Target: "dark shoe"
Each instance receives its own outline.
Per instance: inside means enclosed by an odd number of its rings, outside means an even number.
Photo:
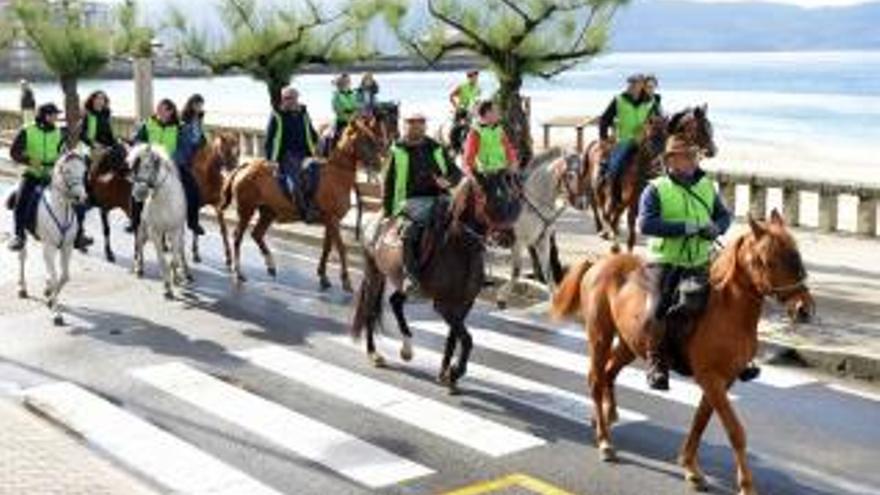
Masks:
[[[667,391],[669,390],[669,385],[668,368],[660,353],[649,353],[648,357],[649,365],[647,373],[647,381],[650,388],[654,390]]]
[[[9,240],[8,246],[9,250],[17,252],[22,250],[25,245],[25,241],[24,237],[20,236],[14,236]]]
[[[310,224],[319,222],[321,219],[321,215],[320,211],[314,208],[310,208],[306,207],[304,211],[304,218],[305,222]]]
[[[195,224],[197,225],[192,226],[191,231],[192,229],[193,234],[197,236],[201,236],[205,235],[205,231],[203,227],[199,224]]]
[[[77,250],[84,251],[90,246],[94,243],[94,240],[90,237],[82,233],[79,233],[76,238],[74,242],[74,246]]]
[[[761,369],[755,363],[750,363],[739,375],[739,380],[743,382],[748,382],[754,380],[760,376]]]

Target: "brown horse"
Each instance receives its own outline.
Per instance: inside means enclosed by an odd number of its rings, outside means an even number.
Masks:
[[[657,159],[661,154],[666,137],[678,134],[689,143],[699,148],[704,155],[711,158],[717,153],[712,124],[708,118],[706,105],[698,107],[688,108],[674,115],[667,121],[660,117],[652,117],[646,125],[638,147],[626,167],[621,186],[621,202],[615,205],[612,200],[612,181],[602,179],[601,163],[606,159],[611,150],[609,146],[598,141],[592,141],[584,151],[581,170],[574,189],[583,189],[587,191],[587,198],[593,213],[597,231],[600,236],[613,242],[613,251],[618,251],[619,221],[626,211],[628,232],[627,245],[628,251],[632,253],[636,240],[635,222],[638,215],[638,202],[642,192],[650,179],[663,172]]]
[[[227,267],[231,267],[231,252],[228,241],[227,229],[222,208],[222,192],[225,174],[237,166],[240,154],[239,143],[236,135],[228,132],[220,132],[202,146],[193,159],[192,170],[199,190],[199,207],[211,206],[215,212],[224,244],[225,259]],[[198,244],[198,236],[193,235],[192,252],[193,261],[197,263],[201,261]]]
[[[325,272],[331,247],[335,246],[341,265],[341,279],[344,290],[352,292],[348,271],[346,250],[341,233],[341,221],[350,208],[350,195],[355,183],[357,165],[361,164],[370,169],[378,169],[383,161],[388,145],[380,122],[372,116],[361,116],[351,122],[326,161],[320,161],[319,185],[313,199],[320,214],[320,220],[325,228],[322,253],[317,271],[322,290],[332,286]],[[234,236],[232,270],[236,283],[246,280],[241,271],[240,260],[240,249],[244,234],[254,214],[259,212],[259,217],[251,235],[263,254],[268,273],[274,277],[276,273],[276,265],[264,237],[273,222],[289,223],[302,220],[292,199],[283,192],[275,175],[274,167],[268,161],[260,159],[242,165],[229,174],[224,185],[220,210],[225,210],[235,199],[238,216],[238,224],[235,229]]]
[[[749,219],[750,230],[724,249],[711,267],[712,290],[706,307],[681,345],[680,354],[704,393],[680,456],[686,480],[698,489],[706,489],[706,480],[699,467],[697,453],[700,439],[713,413],[718,413],[734,450],[740,495],[756,494],[750,469],[747,465],[745,432],[728,398],[727,391],[754,356],[758,347],[757,328],[764,300],[772,296],[785,305],[791,318],[801,321],[808,319],[815,307],[806,282],[806,273],[795,240],[787,230],[780,214],[774,210],[768,223]],[[594,404],[596,440],[602,460],[613,461],[616,457],[609,437],[609,428],[617,419],[614,382],[619,372],[638,356],[645,358],[657,298],[655,281],[650,280],[645,264],[640,258],[629,254],[608,255],[594,264],[584,262],[567,276],[554,300],[553,313],[557,318],[581,312],[589,339],[590,367],[588,382]],[[612,348],[616,336],[619,341]]]
[[[120,145],[119,147],[107,148],[96,148],[91,155],[92,162],[87,179],[92,204],[99,209],[103,228],[105,258],[110,262],[115,262],[115,254],[112,249],[110,237],[109,213],[116,208],[121,209],[126,215],[130,216],[132,185],[126,160],[125,148]]]
[[[451,200],[442,199],[435,211],[435,225],[429,228],[434,234],[432,253],[424,262],[419,278],[420,292],[433,302],[433,306],[449,327],[440,373],[439,381],[455,394],[458,380],[465,374],[473,343],[472,338],[465,324],[465,320],[483,286],[485,247],[482,232],[486,226],[475,212],[476,186],[471,179],[464,179],[453,192]],[[411,332],[403,312],[407,297],[403,289],[404,274],[402,246],[395,221],[385,220],[368,227],[364,251],[366,268],[357,299],[352,328],[353,335],[358,339],[366,329],[366,344],[368,357],[375,366],[381,367],[385,361],[376,351],[374,334],[381,319],[384,294],[387,280],[394,290],[388,299],[404,341],[399,355],[406,361],[412,360]],[[453,354],[460,343],[461,350],[456,363],[452,363]]]

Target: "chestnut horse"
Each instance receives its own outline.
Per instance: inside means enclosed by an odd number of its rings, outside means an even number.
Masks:
[[[224,245],[225,260],[227,267],[231,267],[231,252],[228,241],[227,229],[222,209],[222,191],[226,172],[230,171],[237,166],[240,154],[238,138],[235,134],[220,131],[201,147],[193,158],[192,169],[199,191],[199,207],[211,206],[215,213]],[[195,263],[201,262],[198,244],[198,236],[193,235],[192,244],[192,258]]]
[[[697,453],[700,439],[713,413],[718,413],[734,451],[740,495],[756,494],[751,471],[747,465],[745,432],[728,398],[727,391],[755,355],[758,345],[757,328],[764,300],[772,296],[785,305],[791,318],[801,321],[808,319],[813,312],[814,304],[806,283],[807,275],[795,240],[788,231],[780,214],[774,210],[769,221],[761,222],[749,218],[750,229],[725,248],[711,266],[710,277],[712,288],[705,311],[694,321],[679,353],[704,392],[687,438],[683,445],[679,462],[684,467],[686,480],[697,489],[707,489],[705,478],[699,467]],[[590,368],[588,382],[594,405],[596,441],[603,461],[616,460],[608,430],[617,418],[614,382],[619,372],[638,356],[644,358],[656,304],[656,281],[650,280],[644,261],[631,254],[608,255],[594,264],[584,262],[566,277],[554,300],[553,313],[557,318],[581,312],[589,340]]]
[[[94,150],[91,155],[92,161],[87,178],[91,203],[100,210],[104,240],[104,251],[106,260],[112,263],[115,262],[115,254],[112,249],[110,235],[109,213],[115,209],[120,209],[129,217],[132,191],[132,183],[126,157],[126,149],[121,145],[113,148],[100,147]]]
[[[612,240],[614,252],[618,250],[619,220],[626,211],[628,232],[627,245],[628,251],[632,253],[636,240],[635,222],[638,215],[638,203],[642,192],[650,179],[662,173],[661,165],[656,161],[662,152],[666,136],[678,135],[701,150],[704,155],[711,159],[717,152],[712,125],[708,118],[708,106],[703,106],[688,108],[672,116],[667,123],[662,117],[652,117],[646,125],[638,148],[631,159],[621,180],[621,201],[616,206],[612,204],[612,184],[610,180],[601,180],[601,164],[610,152],[609,147],[598,141],[591,142],[584,151],[578,187],[587,191],[587,198],[592,210],[597,231],[603,239]]]
[[[342,284],[345,291],[352,292],[348,270],[346,250],[341,233],[341,221],[350,209],[350,195],[355,183],[357,165],[361,164],[369,169],[378,170],[383,161],[388,145],[382,125],[375,117],[363,115],[352,120],[328,158],[319,162],[319,182],[313,200],[320,214],[320,221],[325,227],[322,253],[317,270],[322,290],[332,286],[326,274],[326,267],[331,248],[335,247],[340,259]],[[259,213],[259,218],[251,233],[263,256],[269,275],[275,277],[277,270],[273,257],[265,241],[265,235],[273,222],[289,223],[302,220],[292,199],[283,192],[276,177],[274,166],[265,160],[259,159],[240,166],[228,175],[223,188],[220,210],[224,211],[235,200],[239,220],[234,233],[232,269],[234,280],[238,283],[245,281],[240,264],[240,249],[244,234],[255,213]]]

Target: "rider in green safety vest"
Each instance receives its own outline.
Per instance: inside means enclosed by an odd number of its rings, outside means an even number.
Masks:
[[[649,365],[648,382],[651,388],[665,390],[669,389],[667,357],[673,343],[684,333],[691,319],[699,314],[708,299],[708,272],[713,242],[729,228],[732,216],[717,193],[713,182],[698,165],[696,149],[676,135],[668,140],[663,158],[668,174],[650,182],[640,197],[639,227],[643,235],[649,237],[649,270],[659,292],[654,324],[650,333],[648,356]]]
[[[24,248],[26,226],[29,209],[39,189],[50,184],[53,166],[60,156],[62,147],[66,138],[66,130],[57,127],[58,116],[61,112],[56,105],[49,103],[39,106],[34,123],[23,126],[16,136],[10,150],[10,156],[16,163],[26,166],[19,184],[14,213],[14,234],[8,245],[10,250],[19,251]],[[82,240],[78,239],[77,248],[82,249]]]
[[[405,132],[403,138],[391,148],[391,159],[385,171],[383,194],[383,209],[385,217],[396,217],[402,220],[399,229],[404,245],[404,264],[408,277],[409,288],[415,286],[420,270],[420,253],[419,247],[422,235],[430,220],[436,198],[447,193],[450,187],[461,179],[461,173],[440,144],[426,135],[426,119],[422,114],[416,113],[405,118]]]
[[[452,106],[454,114],[452,125],[449,132],[449,144],[452,150],[457,154],[463,151],[464,144],[471,122],[471,111],[479,101],[481,94],[481,89],[478,84],[479,72],[475,70],[467,71],[467,81],[456,86],[449,95],[449,101]]]
[[[163,147],[171,159],[175,158],[177,151],[180,134],[180,123],[177,108],[174,102],[168,99],[162,99],[157,105],[155,114],[149,118],[140,126],[135,135],[134,141],[140,143],[147,143]],[[132,198],[131,205],[131,222],[126,229],[129,233],[136,232],[140,224],[143,203],[137,201]]]
[[[613,99],[599,120],[599,132],[602,143],[606,146],[610,146],[612,142],[609,138],[609,130],[613,127],[615,142],[600,179],[612,181],[612,201],[614,205],[620,205],[622,190],[620,178],[624,175],[627,166],[637,148],[645,124],[651,116],[658,115],[659,107],[653,99],[645,94],[645,76],[640,74],[630,76],[627,80],[628,85],[627,90]]]
[[[332,99],[332,106],[335,116],[335,123],[333,139],[333,145],[337,142],[343,131],[348,124],[360,109],[357,93],[351,89],[351,79],[349,74],[343,73],[336,78],[335,83],[337,89],[334,91]]]

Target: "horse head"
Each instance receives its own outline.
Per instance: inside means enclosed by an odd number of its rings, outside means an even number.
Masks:
[[[392,142],[398,139],[400,135],[399,128],[399,102],[383,102],[376,104],[373,110],[375,116],[382,124],[385,128],[385,134]]]
[[[688,108],[674,115],[669,121],[667,128],[668,135],[679,135],[685,138],[689,142],[697,146],[706,157],[711,158],[717,154],[718,148],[714,141],[714,132],[712,124],[708,117],[708,104],[695,107]]]
[[[139,203],[145,200],[151,189],[158,187],[163,180],[162,176],[163,168],[169,174],[174,173],[174,167],[167,153],[163,148],[154,146],[150,144],[139,144],[130,150],[127,160],[131,171],[131,178],[133,182],[132,195]]]
[[[379,119],[372,115],[360,115],[353,119],[347,127],[340,140],[338,148],[352,157],[356,163],[360,163],[368,170],[372,172],[378,172],[385,161],[390,142],[386,133],[385,127]]]
[[[733,265],[726,278],[734,277],[737,266],[745,272],[745,277],[755,294],[760,297],[773,297],[786,307],[787,312],[792,321],[803,322],[809,321],[815,312],[815,303],[806,282],[807,272],[796,242],[786,226],[783,218],[775,208],[766,222],[749,217],[750,232],[739,239],[733,250]]]
[[[88,170],[84,156],[76,151],[65,151],[55,164],[53,171],[52,184],[54,189],[71,201],[77,204],[85,204],[88,200],[88,195],[85,185],[87,170]]]
[[[211,145],[212,152],[217,158],[220,166],[223,170],[228,171],[234,169],[238,164],[240,157],[240,149],[238,137],[234,134],[229,132],[218,132],[212,140]]]

